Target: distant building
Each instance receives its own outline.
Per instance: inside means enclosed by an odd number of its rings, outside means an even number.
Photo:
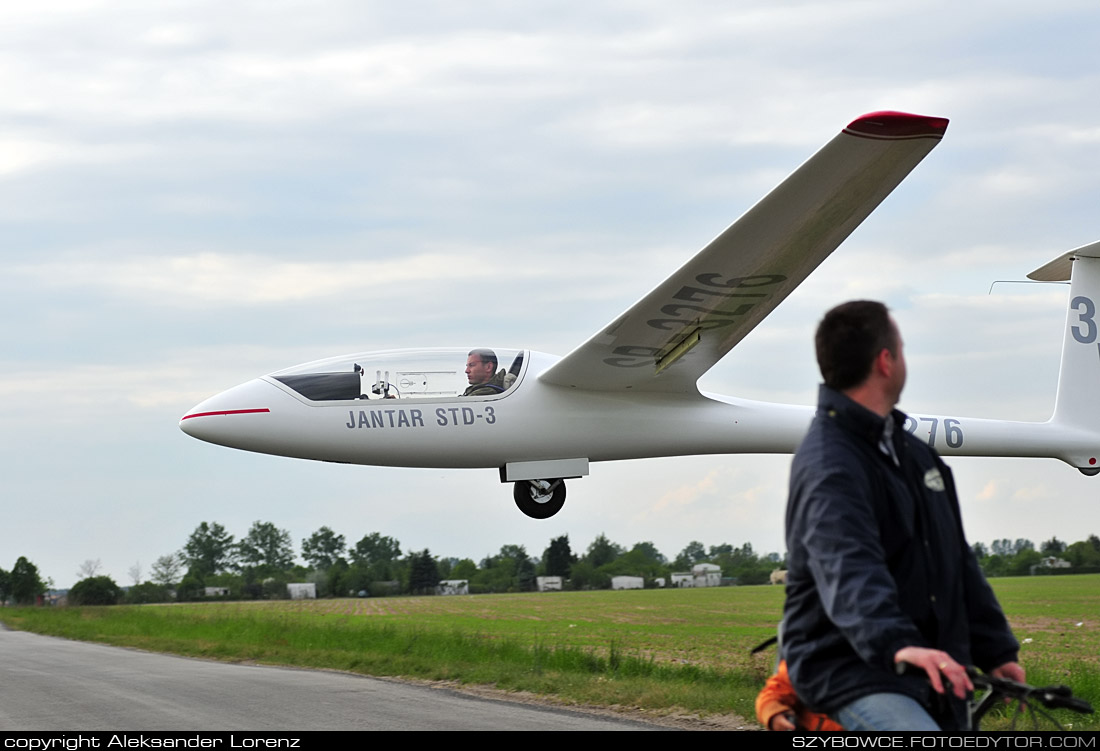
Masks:
[[[436,587],[436,595],[465,595],[469,594],[469,585],[468,580],[441,580]]]
[[[1065,568],[1071,568],[1071,564],[1065,560],[1052,555],[1041,559],[1038,565],[1042,568],[1056,568],[1060,569]]]
[[[771,572],[770,577],[770,584],[786,584],[787,576],[787,570],[776,569]]]
[[[204,597],[228,597],[230,593],[230,589],[226,587],[204,587]]]
[[[612,590],[635,589],[644,589],[644,578],[635,576],[617,576],[611,578]]]
[[[287,589],[288,595],[291,600],[309,599],[316,599],[316,584],[311,582],[309,583],[287,583]]]
[[[562,577],[558,576],[540,576],[536,578],[537,590],[541,592],[550,591],[562,591],[563,585]]]
[[[715,564],[707,563],[699,563],[692,567],[692,573],[694,580],[693,587],[713,587],[720,586],[722,581],[721,572],[721,567]]]
[[[675,588],[690,588],[694,586],[694,577],[692,573],[688,572],[676,572],[671,574],[671,586]]]

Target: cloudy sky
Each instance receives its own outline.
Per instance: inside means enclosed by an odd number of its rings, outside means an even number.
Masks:
[[[705,389],[763,400],[811,404],[818,384],[809,338],[822,311],[850,296],[881,298],[893,308],[906,338],[910,377],[902,408],[931,413],[1045,421],[1052,410],[1068,292],[1060,286],[989,285],[1017,279],[1064,251],[1100,238],[1099,10],[1094,2],[713,2],[122,2],[48,0],[0,7],[0,309],[3,313],[0,426],[0,568],[24,554],[59,586],[71,586],[83,561],[96,558],[119,583],[130,583],[128,569],[179,549],[200,521],[217,521],[239,538],[255,520],[271,521],[300,540],[325,524],[353,541],[374,530],[396,537],[404,548],[477,559],[513,542],[537,555],[561,533],[582,550],[601,532],[624,546],[648,539],[671,558],[692,539],[780,552],[788,457],[714,456],[599,464],[571,487],[564,512],[542,523],[521,516],[493,470],[444,471],[338,466],[249,454],[200,443],[177,430],[178,419],[198,401],[252,377],[308,360],[373,349],[494,344],[565,354],[651,289],[859,114],[889,108],[951,118],[945,139],[898,190],[807,282],[702,381]],[[1100,531],[1100,483],[1055,460],[953,459],[970,539],[1078,540]]]

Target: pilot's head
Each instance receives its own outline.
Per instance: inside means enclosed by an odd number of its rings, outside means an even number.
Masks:
[[[492,379],[496,372],[498,362],[495,353],[489,349],[475,349],[469,353],[466,366],[466,373],[468,381],[471,385],[486,383]]]

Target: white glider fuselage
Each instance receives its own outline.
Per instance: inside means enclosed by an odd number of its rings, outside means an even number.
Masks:
[[[303,459],[366,465],[435,468],[500,468],[515,464],[582,460],[586,465],[576,474],[587,474],[587,462],[689,455],[755,453],[792,453],[798,446],[814,413],[813,407],[752,401],[703,392],[692,395],[579,391],[541,382],[537,375],[561,358],[543,353],[526,352],[527,367],[512,388],[497,396],[409,399],[308,400],[272,376],[263,376],[201,402],[181,422],[181,428],[194,437],[231,448]],[[1097,432],[1050,421],[1039,423],[966,417],[911,414],[904,427],[947,456],[1053,457],[1085,470],[1097,465]]]
[[[541,382],[537,375],[561,358],[530,351],[524,371],[510,390],[495,396],[412,399],[405,398],[310,401],[269,375],[256,379],[201,403],[180,424],[186,433],[206,441],[235,448],[292,457],[367,465],[452,468],[498,468],[514,463],[583,458],[593,462],[690,454],[735,453],[792,453],[812,416],[812,409],[696,395],[580,391]]]

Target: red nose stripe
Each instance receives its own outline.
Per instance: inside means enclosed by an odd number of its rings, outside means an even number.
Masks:
[[[252,409],[232,410],[216,411],[190,414],[183,417],[182,420],[200,417],[243,414],[266,413],[271,412],[266,407],[259,409]]]

